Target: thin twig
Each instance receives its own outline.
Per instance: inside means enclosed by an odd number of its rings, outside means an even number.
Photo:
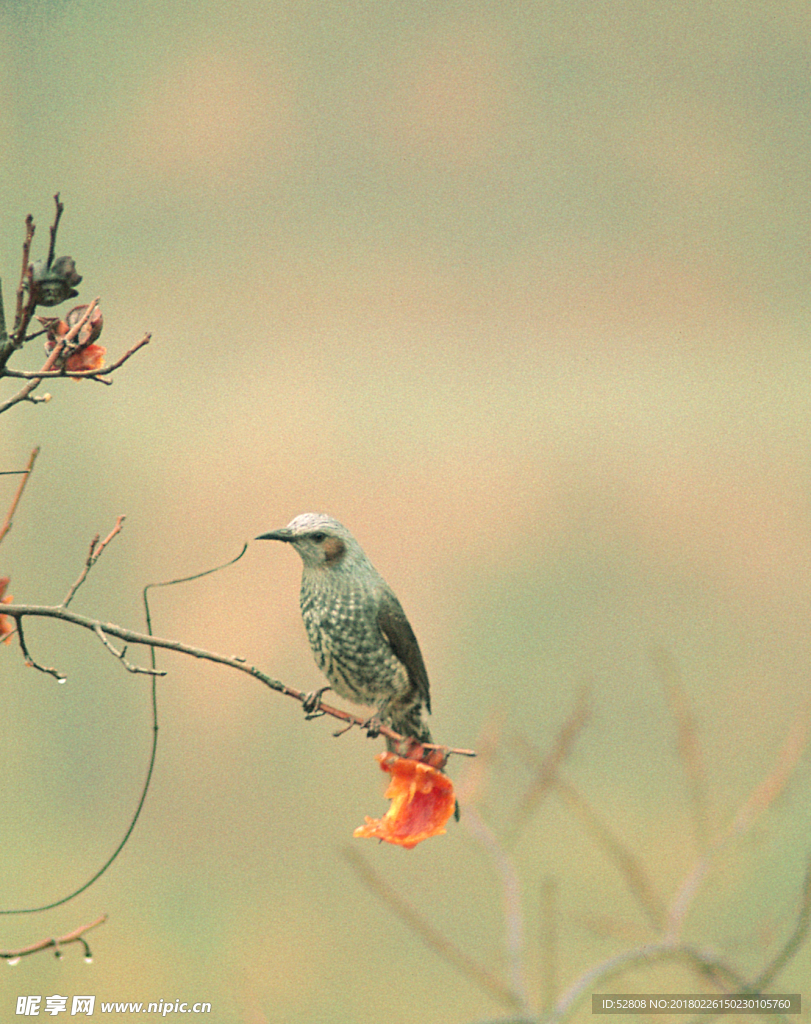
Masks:
[[[710,840],[708,820],[707,782],[703,756],[696,721],[684,685],[678,663],[669,652],[660,647],[651,651],[651,657],[661,676],[665,691],[677,729],[677,747],[684,770],[691,800],[696,844],[700,853],[705,851]]]
[[[513,824],[506,841],[513,843],[529,819],[552,786],[558,769],[571,752],[575,741],[591,716],[590,689],[584,685],[579,691],[574,709],[559,731],[549,752],[543,758],[531,743],[523,737],[518,738],[534,770],[535,774],[520,803],[513,816]]]
[[[483,966],[475,961],[440,933],[392,888],[368,863],[365,858],[352,848],[346,847],[341,851],[366,887],[376,895],[422,939],[439,956],[463,973],[481,989],[502,1004],[514,1010],[520,1009],[523,1001],[521,996]]]
[[[558,923],[559,913],[558,904],[559,884],[555,878],[547,877],[542,881],[541,892],[541,938],[542,1008],[547,1012],[553,1007],[557,999],[558,984],[557,980],[558,942]]]
[[[811,923],[811,858],[809,858],[800,899],[800,906],[795,927],[783,947],[768,966],[767,965],[753,983],[753,987],[759,991],[769,985],[787,965],[797,952],[807,937]]]
[[[662,943],[646,945],[627,950],[595,966],[580,976],[577,980],[560,999],[551,1013],[544,1018],[544,1024],[557,1024],[566,1019],[583,999],[603,984],[637,966],[649,966],[656,962],[679,961],[687,963],[721,988],[729,991],[744,992],[747,988],[745,980],[723,961],[714,954],[687,946],[674,946]]]
[[[46,266],[50,269],[53,264],[56,248],[56,238],[59,224],[64,209],[64,205],[60,200],[60,193],[55,193],[54,198],[56,208],[54,221],[50,228],[50,239],[49,248]]]
[[[30,455],[26,468],[22,472],[22,477],[9,509],[5,520],[0,530],[0,543],[11,528],[13,517],[21,498],[29,477],[34,467],[40,448],[35,446]]]
[[[711,870],[715,858],[721,849],[734,839],[746,834],[755,821],[784,790],[801,757],[806,746],[811,725],[811,702],[807,701],[797,713],[772,770],[765,780],[754,789],[729,826],[697,861],[678,889],[670,905],[666,931],[668,941],[675,941],[680,933],[691,905],[702,883]]]
[[[23,297],[25,293],[26,282],[30,282],[31,273],[30,268],[30,250],[36,228],[32,215],[28,214],[25,221],[26,231],[23,244],[21,273],[16,294],[16,305],[14,327],[12,333],[12,340],[16,348],[20,346],[35,305],[33,298],[33,289],[29,287],[29,299],[24,309]]]
[[[125,515],[119,515],[113,528],[106,538],[99,543],[99,534],[95,535],[91,542],[86,562],[79,576],[69,590],[62,603],[62,607],[67,607],[106,547],[121,530],[126,517]]]
[[[103,914],[91,923],[79,927],[61,937],[44,939],[27,946],[12,950],[0,950],[0,958],[12,961],[53,947],[58,953],[60,947],[78,942],[84,946],[86,957],[90,958],[90,950],[83,936],[88,932],[104,923],[107,919],[107,914]]]
[[[520,884],[513,862],[493,832],[481,817],[475,807],[467,805],[463,818],[463,823],[489,854],[501,877],[505,927],[505,946],[511,991],[520,999],[520,1011],[526,1014],[530,1012],[529,997],[526,986],[524,960],[524,928]]]
[[[0,403],[0,413],[23,401],[47,401],[49,397],[39,398],[34,398],[30,397],[32,392],[39,386],[43,378],[38,375],[28,380],[30,381],[14,396],[4,402]],[[47,358],[42,368],[44,372],[52,370],[62,352],[63,347],[63,343],[59,342],[54,348]]]
[[[100,625],[94,630],[102,643],[121,663],[126,670],[134,674],[144,674],[152,676],[165,676],[168,674],[166,670],[160,670],[153,667],[142,667],[134,665],[126,660],[126,646],[120,652],[109,641]]]
[[[754,789],[748,800],[741,808],[730,826],[728,836],[740,836],[749,830],[757,817],[766,810],[777,797],[783,792],[805,749],[811,729],[811,700],[807,700],[799,710],[794,719],[776,761],[774,769],[764,781]]]
[[[660,932],[664,927],[667,915],[665,907],[640,861],[597,815],[575,787],[556,776],[552,783],[555,790],[570,810],[578,816],[594,839],[618,868],[624,879],[629,890],[655,929]]]
[[[21,617],[16,620],[16,630],[19,644],[26,666],[33,668],[42,673],[53,676],[58,682],[63,683],[66,681],[66,676],[54,668],[41,665],[34,660],[27,648]]]

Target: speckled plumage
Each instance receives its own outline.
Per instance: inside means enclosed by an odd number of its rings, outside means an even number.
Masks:
[[[315,661],[336,693],[350,701],[376,707],[380,720],[399,733],[425,743],[432,741],[423,713],[430,712],[429,684],[419,645],[397,597],[366,556],[350,532],[336,520],[319,513],[305,513],[296,517],[287,527],[258,537],[287,542],[297,549],[303,563],[300,603],[302,616]]]

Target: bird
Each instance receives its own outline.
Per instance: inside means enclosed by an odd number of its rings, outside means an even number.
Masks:
[[[256,540],[273,540],[291,544],[303,561],[300,597],[301,614],[316,664],[330,683],[309,697],[304,709],[311,712],[317,709],[321,693],[331,689],[347,701],[375,707],[377,715],[366,723],[370,736],[383,723],[415,745],[433,743],[425,716],[431,712],[428,676],[418,641],[396,595],[372,564],[351,532],[333,517],[320,513],[306,512],[295,517],[287,526],[259,535]],[[395,751],[398,745],[386,736],[388,751]]]

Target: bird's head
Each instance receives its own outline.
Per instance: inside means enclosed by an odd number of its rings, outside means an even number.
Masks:
[[[291,544],[301,557],[305,568],[318,568],[335,569],[349,562],[359,559],[365,561],[365,556],[350,532],[339,521],[320,513],[303,513],[294,518],[287,526],[258,536],[257,540],[276,540]]]

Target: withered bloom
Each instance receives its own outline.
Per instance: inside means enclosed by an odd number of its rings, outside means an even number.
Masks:
[[[384,796],[393,802],[382,819],[365,818],[365,824],[354,831],[354,837],[375,838],[410,849],[426,838],[445,833],[445,825],[455,810],[455,796],[451,780],[430,764],[391,753],[382,753],[376,756],[382,769],[391,774],[392,778]]]
[[[104,364],[105,347],[93,343],[101,334],[103,327],[103,317],[100,309],[96,307],[87,322],[83,325],[73,343],[79,347],[64,359],[64,367],[70,371],[80,371],[100,369]],[[47,330],[46,353],[50,353],[58,342],[63,341],[71,329],[82,319],[88,308],[87,304],[73,307],[63,320],[57,317],[37,317]]]
[[[90,344],[69,356],[65,362],[65,368],[69,371],[73,372],[95,370],[101,369],[104,365],[104,357],[106,353],[106,348],[95,344]]]

